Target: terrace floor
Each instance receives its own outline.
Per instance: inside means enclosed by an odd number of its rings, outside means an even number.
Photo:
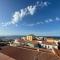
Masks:
[[[1,49],[3,50],[0,50],[0,60],[60,60],[60,57],[59,57],[55,55],[51,52],[45,49],[39,49],[39,52],[36,48],[22,47],[12,47],[8,46]]]

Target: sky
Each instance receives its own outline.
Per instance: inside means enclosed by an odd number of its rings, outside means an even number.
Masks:
[[[33,34],[43,36],[60,36],[60,0],[0,0],[0,36],[16,35],[24,35]]]

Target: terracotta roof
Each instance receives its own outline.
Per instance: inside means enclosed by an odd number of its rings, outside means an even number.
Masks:
[[[21,42],[27,42],[23,39],[17,39],[14,41]]]
[[[58,55],[60,58],[60,50],[56,49],[54,49],[54,50],[57,56]]]
[[[60,60],[60,58],[55,55],[51,53],[41,52],[39,52],[38,59],[39,60]]]
[[[37,40],[33,40],[32,42],[31,40],[32,44],[37,44],[38,43]]]
[[[42,44],[51,45],[56,45],[56,43],[54,42],[50,42],[42,41]]]
[[[2,53],[0,53],[0,60],[16,60]]]
[[[37,51],[35,50],[33,50],[21,47],[4,47],[6,48],[2,48],[4,49],[0,51],[2,53],[5,55],[6,55],[14,59],[19,60],[28,60],[29,57],[29,60],[34,60],[36,55],[37,55]],[[3,58],[7,58],[3,56],[2,58]],[[4,60],[6,59],[2,59]],[[1,57],[0,56],[0,58],[1,58]]]
[[[22,47],[7,47],[9,46],[2,48],[2,50],[0,50],[0,60],[10,60],[8,59],[12,60],[16,59],[14,60],[60,60],[59,57],[55,56],[54,54],[49,52],[48,50],[44,49],[39,49],[39,50],[38,52],[36,48]]]

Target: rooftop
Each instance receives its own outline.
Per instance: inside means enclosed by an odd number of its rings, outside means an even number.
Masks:
[[[43,48],[39,49],[39,51],[35,48],[31,48],[24,46],[26,47],[14,47],[6,46],[8,47],[3,47],[1,51],[0,49],[0,59],[3,60],[28,60],[29,57],[29,60],[60,60],[60,57],[57,56],[53,54],[53,53],[46,49],[41,49]],[[48,53],[47,54],[47,52],[48,52]],[[43,57],[44,57],[44,58],[43,59]]]

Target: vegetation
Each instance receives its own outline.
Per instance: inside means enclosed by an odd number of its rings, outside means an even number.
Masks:
[[[4,40],[0,39],[0,47],[4,46],[8,46],[10,44],[8,43],[14,40],[9,39],[11,40]]]

